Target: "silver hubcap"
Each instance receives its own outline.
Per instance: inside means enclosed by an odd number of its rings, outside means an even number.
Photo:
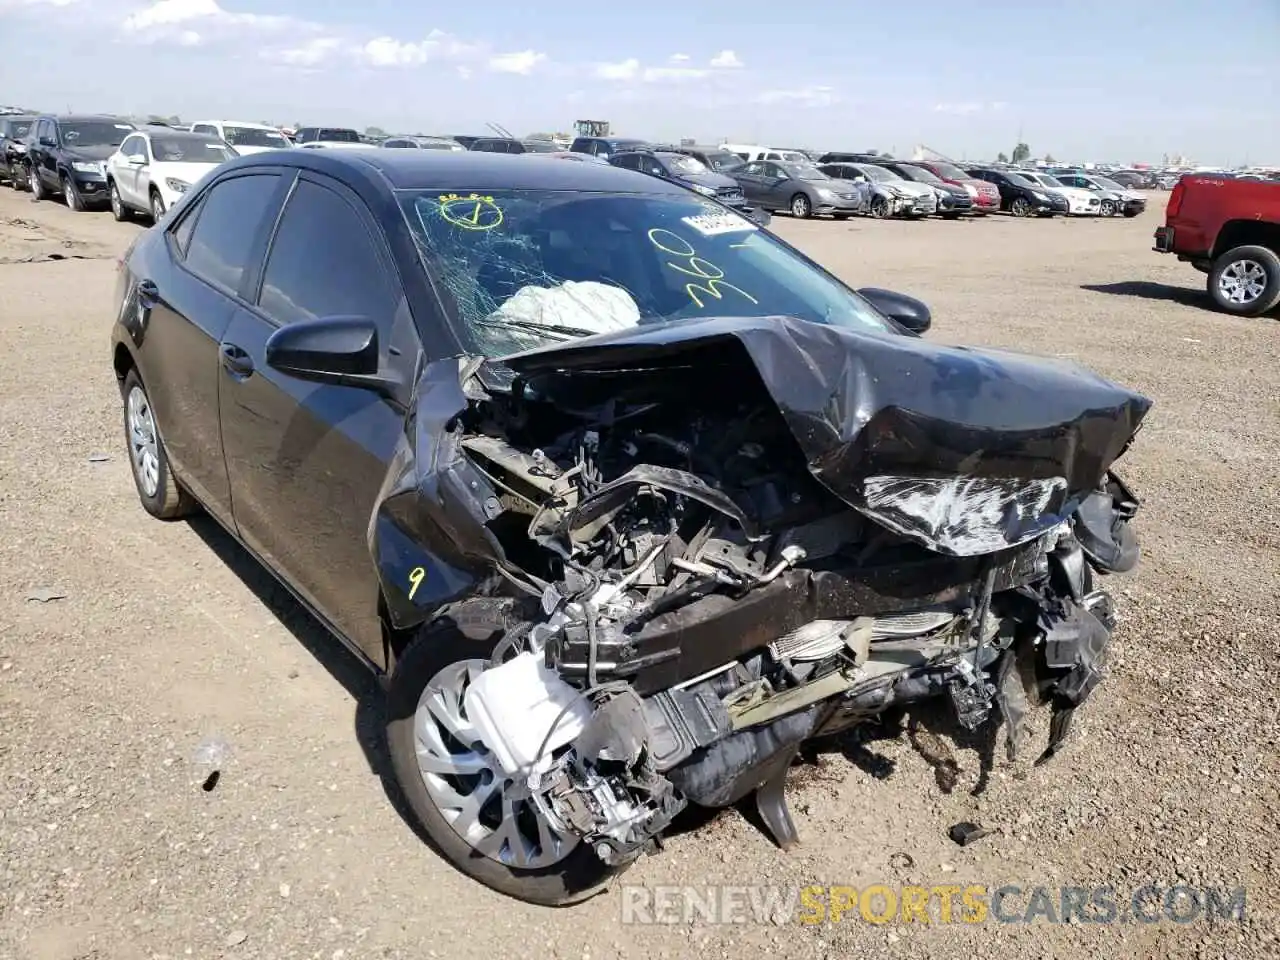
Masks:
[[[119,215],[122,210],[122,205],[117,187],[113,183],[111,190],[110,199],[113,211],[115,214]]]
[[[158,194],[154,194],[152,200],[152,211],[154,219],[159,220],[163,215],[165,211],[164,205],[162,200]]]
[[[452,829],[476,851],[505,865],[526,869],[540,869],[563,860],[577,844],[578,837],[559,833],[548,823],[525,792],[507,778],[467,717],[463,699],[470,682],[480,675],[486,663],[480,659],[454,663],[439,671],[424,688],[415,711],[415,746],[419,770],[431,800]]]
[[[793,201],[792,210],[795,215],[802,217],[807,213],[808,207],[807,202],[802,198],[798,197]]]
[[[158,491],[159,477],[158,440],[153,413],[146,395],[139,386],[133,386],[130,391],[127,400],[127,417],[132,467],[146,497],[154,497]]]
[[[1258,262],[1250,260],[1241,260],[1229,264],[1221,273],[1218,283],[1219,289],[1224,298],[1229,302],[1242,305],[1252,303],[1262,296],[1267,286],[1267,277],[1264,269]]]
[[[40,189],[39,177],[36,171],[32,169],[29,175],[29,182],[33,193],[38,193]]]

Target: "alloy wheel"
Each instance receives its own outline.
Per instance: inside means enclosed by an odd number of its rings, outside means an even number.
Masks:
[[[791,211],[794,216],[798,218],[804,218],[809,216],[810,210],[810,204],[806,196],[798,195],[792,199],[791,207]]]
[[[1267,286],[1267,275],[1262,265],[1255,260],[1243,259],[1228,264],[1223,270],[1218,279],[1219,290],[1225,300],[1233,304],[1244,306],[1253,303],[1263,295]]]
[[[523,785],[509,778],[483,743],[465,711],[465,692],[487,665],[481,660],[463,660],[444,667],[424,686],[414,716],[415,747],[419,772],[431,800],[450,827],[478,853],[511,867],[529,870],[547,868],[568,856],[579,842],[576,836],[559,832],[541,812]]]
[[[163,200],[158,192],[153,192],[151,199],[151,212],[154,221],[158,223],[163,217],[166,211],[165,205]]]
[[[159,489],[159,446],[154,415],[147,396],[140,386],[134,385],[127,396],[127,417],[129,432],[129,443],[132,466],[144,494],[148,497],[154,497]]]
[[[1115,213],[1115,205],[1113,201],[1107,200],[1103,200],[1100,206],[1100,212],[1102,216],[1113,216]]]
[[[43,198],[43,188],[36,168],[32,166],[29,171],[29,186],[36,199]]]
[[[122,202],[116,184],[112,181],[110,192],[110,201],[113,214],[118,221],[124,219],[124,211]]]
[[[887,218],[890,214],[889,202],[885,197],[877,196],[872,200],[871,211],[872,215],[877,218]]]
[[[1012,211],[1015,216],[1022,217],[1028,216],[1030,212],[1030,205],[1026,199],[1022,197],[1017,197],[1012,204]]]

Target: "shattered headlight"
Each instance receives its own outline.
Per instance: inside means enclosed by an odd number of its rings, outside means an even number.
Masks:
[[[1065,521],[1075,505],[1068,502],[1065,478],[1026,479],[1018,478],[874,476],[864,481],[862,512],[876,522],[935,551],[954,556],[977,556],[1016,546],[1046,534]]]

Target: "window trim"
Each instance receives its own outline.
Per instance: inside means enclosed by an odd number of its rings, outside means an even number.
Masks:
[[[243,305],[257,318],[277,330],[287,325],[266,313],[259,304],[267,266],[286,212],[300,184],[304,181],[333,193],[347,204],[360,222],[372,244],[375,256],[381,268],[380,282],[396,304],[403,298],[414,322],[415,336],[420,337],[409,300],[384,231],[373,216],[366,202],[347,186],[332,178],[309,170],[299,170],[276,211],[260,261],[260,267]],[[389,340],[390,330],[380,330],[379,337]]]
[[[252,241],[248,264],[240,279],[240,289],[233,290],[191,268],[188,264],[187,251],[181,251],[179,256],[172,257],[175,266],[194,279],[243,306],[251,306],[246,297],[246,289],[255,289],[259,283],[264,258],[259,252],[274,232],[282,207],[281,199],[291,190],[297,171],[289,168],[268,166],[229,171],[208,184],[187,203],[191,210],[184,209],[183,215],[166,228],[166,241],[172,251],[178,248],[173,233],[188,216],[198,217],[192,228],[192,238],[199,225],[198,218],[203,215],[209,194],[220,185],[236,179],[254,176],[275,176],[278,181],[267,202],[268,210],[274,208],[274,216],[265,218],[259,225]]]

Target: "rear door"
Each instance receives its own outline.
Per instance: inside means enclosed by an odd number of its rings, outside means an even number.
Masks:
[[[219,345],[246,280],[252,278],[251,264],[258,262],[278,203],[282,179],[278,172],[258,171],[220,179],[164,229],[163,244],[151,244],[145,257],[136,258],[136,285],[125,306],[138,311],[144,333],[140,353],[140,369],[157,416],[168,456],[191,491],[223,524],[231,525],[230,490],[224,462],[219,423]]]
[[[400,436],[419,351],[412,317],[381,229],[359,196],[331,179],[308,172],[300,175],[286,203],[263,266],[259,292],[250,304],[238,308],[222,340],[221,425],[236,525],[243,540],[286,580],[303,599],[377,663],[383,654],[378,608],[379,586],[368,548],[368,530],[375,502]],[[290,323],[339,315],[368,317],[377,323],[383,365],[405,383],[404,395],[392,401],[367,389],[305,382],[270,368],[265,361],[266,342],[277,329]]]

